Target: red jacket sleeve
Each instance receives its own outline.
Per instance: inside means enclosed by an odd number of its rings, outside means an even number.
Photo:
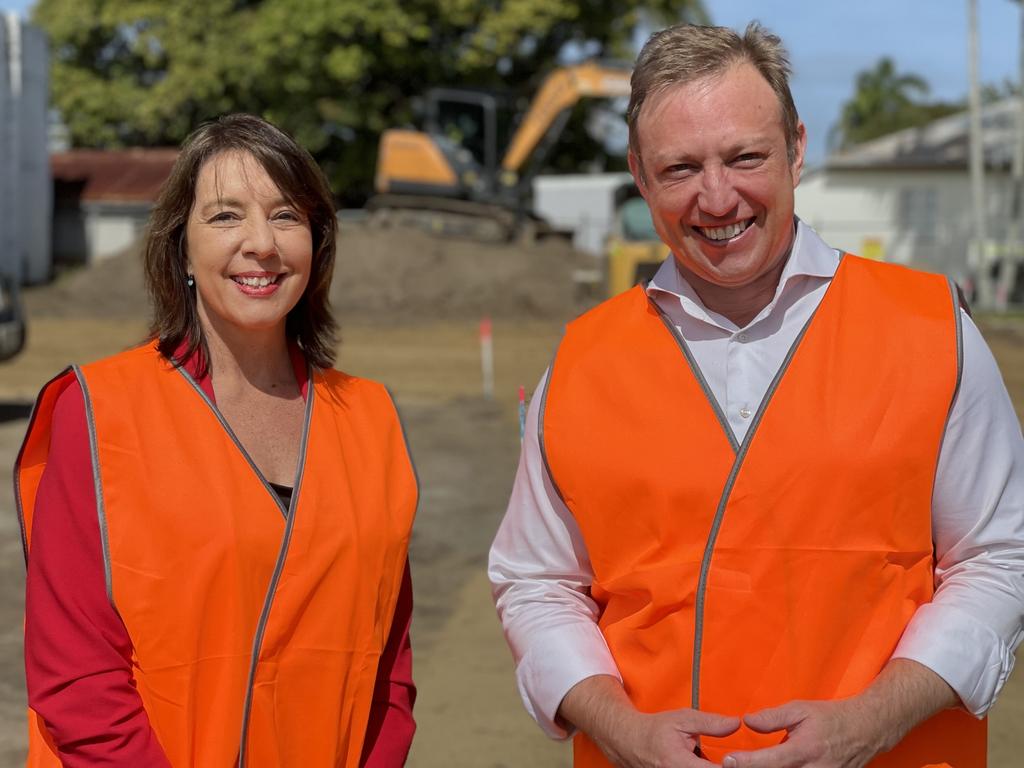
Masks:
[[[361,762],[364,768],[399,768],[405,764],[416,728],[412,713],[417,692],[412,677],[412,653],[409,634],[412,615],[412,589],[409,565],[407,560],[390,633],[380,661]]]
[[[131,664],[131,642],[125,627],[107,598],[84,403],[80,386],[74,381],[59,397],[54,410],[49,461],[40,482],[35,508],[26,586],[25,657],[29,705],[43,718],[58,748],[63,766],[170,766],[152,730],[133,679]]]

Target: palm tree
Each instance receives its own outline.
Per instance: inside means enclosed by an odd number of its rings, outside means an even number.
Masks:
[[[872,69],[860,72],[857,76],[854,95],[843,105],[839,121],[830,131],[829,143],[835,148],[843,148],[938,117],[933,106],[918,100],[928,95],[930,86],[923,78],[915,74],[899,74],[891,57],[882,57]],[[939,110],[949,113],[956,108],[949,104],[948,110]]]

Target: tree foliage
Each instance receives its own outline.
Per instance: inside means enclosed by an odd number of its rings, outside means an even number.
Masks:
[[[259,113],[290,132],[318,158],[342,198],[358,199],[369,190],[379,132],[389,127],[413,123],[413,97],[432,85],[456,84],[505,89],[529,96],[541,76],[572,50],[605,57],[631,58],[631,34],[641,20],[705,19],[699,0],[203,0],[38,0],[32,19],[49,34],[52,52],[51,90],[76,146],[110,147],[178,144],[200,121],[230,111]]]
[[[839,120],[830,131],[830,143],[834,148],[843,149],[906,128],[925,124],[940,117],[959,111],[964,108],[962,104],[925,101],[931,89],[920,75],[898,73],[892,59],[883,56],[872,69],[860,72],[856,77],[854,94],[843,106]]]

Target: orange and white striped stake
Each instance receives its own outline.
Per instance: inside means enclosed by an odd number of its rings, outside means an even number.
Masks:
[[[525,394],[525,389],[523,385],[519,385],[518,390],[518,413],[519,421],[520,443],[524,439],[527,408]]]

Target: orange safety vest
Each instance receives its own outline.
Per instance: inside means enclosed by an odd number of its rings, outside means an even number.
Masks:
[[[42,390],[16,468],[17,496],[27,558],[31,553],[33,505],[47,459],[54,401],[75,376],[85,395],[108,593],[133,642],[133,674],[152,727],[172,765],[277,768],[289,766],[358,766],[380,657],[388,637],[402,577],[418,491],[402,430],[392,401],[383,386],[332,370],[311,372],[298,474],[289,511],[283,508],[199,386],[147,345],[61,375]],[[41,719],[33,717],[28,766],[60,765]]]
[[[593,568],[592,595],[602,609],[599,624],[633,702],[643,712],[690,708],[737,716],[798,699],[837,699],[861,692],[885,666],[913,613],[933,596],[932,489],[940,443],[960,376],[959,307],[946,279],[846,255],[818,308],[769,388],[743,442],[737,443],[678,332],[638,286],[572,322],[557,353],[543,405],[541,440],[552,479],[580,527]],[[872,762],[871,767],[917,768],[931,764],[975,768],[986,765],[986,725],[962,710],[948,710],[917,727],[896,749]],[[744,727],[730,738],[703,738],[702,751],[715,763],[731,750],[755,749],[778,743],[784,734],[759,735]],[[609,766],[597,747],[583,734],[575,742],[576,766]]]

